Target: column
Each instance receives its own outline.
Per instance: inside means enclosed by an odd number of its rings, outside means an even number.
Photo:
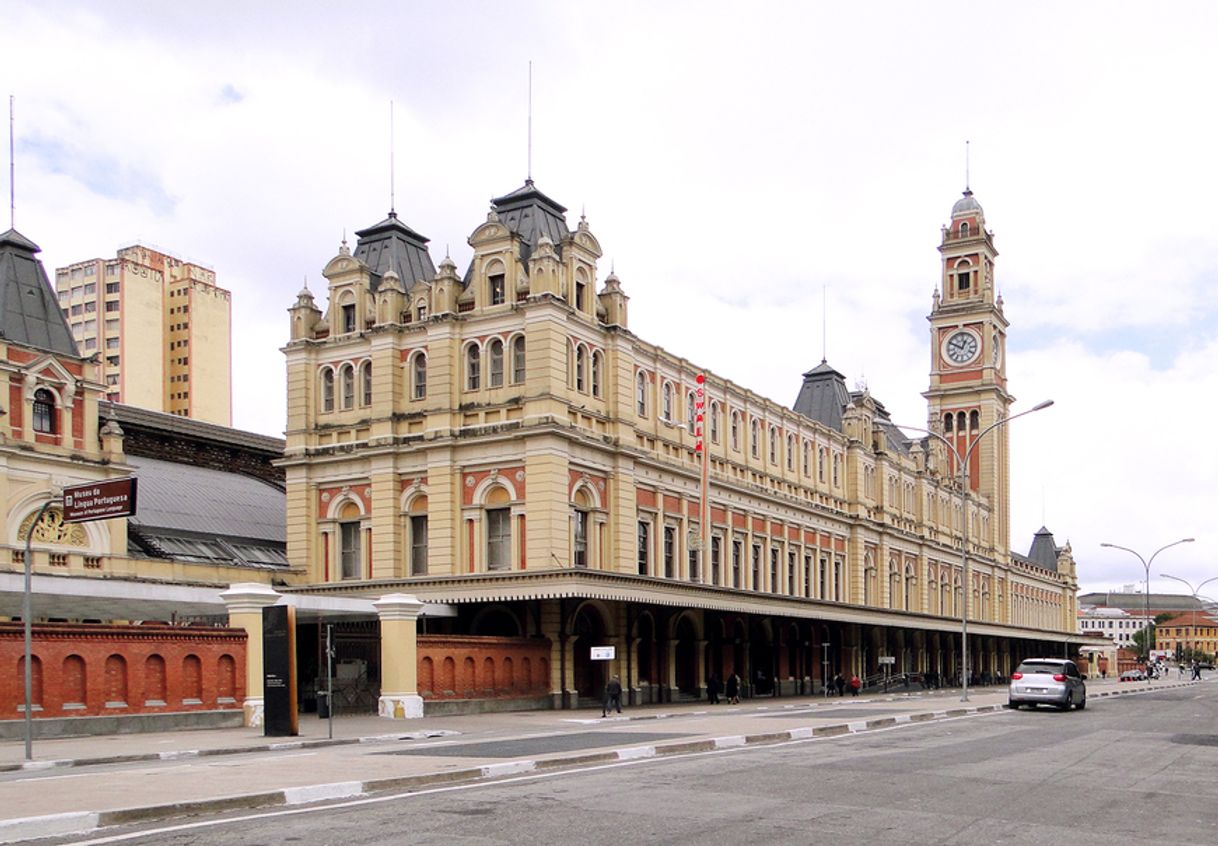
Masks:
[[[262,727],[264,717],[264,686],[262,609],[276,603],[280,598],[280,594],[267,585],[259,583],[235,583],[219,594],[228,609],[230,627],[243,629],[247,633],[245,698],[243,702],[244,724],[249,727]]]
[[[417,691],[417,620],[423,605],[415,596],[403,594],[389,594],[372,603],[380,619],[381,671],[381,692],[378,704],[378,715],[392,719],[420,718],[424,716],[424,703]]]

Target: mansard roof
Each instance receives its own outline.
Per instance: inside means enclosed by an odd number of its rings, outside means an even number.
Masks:
[[[530,177],[522,187],[491,201],[500,223],[522,239],[521,260],[527,262],[542,235],[546,235],[553,244],[557,253],[561,256],[563,241],[570,233],[564,216],[567,209],[536,188]]]
[[[1054,572],[1058,569],[1057,563],[1058,549],[1052,533],[1043,525],[1035,534],[1033,542],[1025,561],[1032,564]]]
[[[0,336],[7,342],[63,355],[79,358],[79,352],[42,264],[36,257],[41,248],[11,228],[0,236]]]
[[[843,430],[843,412],[847,404],[851,402],[850,392],[846,388],[844,376],[823,360],[817,367],[803,374],[803,383],[793,407],[794,411],[839,432]]]
[[[375,293],[379,286],[381,278],[392,269],[399,277],[407,292],[418,282],[430,282],[437,274],[427,248],[428,239],[400,221],[392,209],[385,220],[355,233],[358,239],[354,256],[372,270],[371,290]]]

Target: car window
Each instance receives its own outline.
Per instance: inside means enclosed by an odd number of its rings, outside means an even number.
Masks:
[[[1056,674],[1062,672],[1062,666],[1056,663],[1040,662],[1022,662],[1018,667],[1016,672],[1027,674]]]

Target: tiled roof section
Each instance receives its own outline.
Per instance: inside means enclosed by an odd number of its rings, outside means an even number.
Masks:
[[[537,189],[529,178],[521,188],[491,201],[500,223],[522,238],[521,260],[527,262],[543,233],[554,244],[556,252],[561,256],[563,240],[570,234],[564,215],[567,209],[556,202]]]
[[[850,394],[845,385],[844,376],[822,360],[818,366],[803,374],[803,383],[793,407],[794,411],[806,417],[819,422],[836,431],[842,431],[843,409],[851,401]]]
[[[286,500],[283,491],[268,483],[245,475],[140,456],[129,456],[128,461],[135,469],[138,485],[137,513],[129,519],[129,524],[140,534],[158,536],[199,536],[234,543],[282,545],[286,543]]]
[[[14,229],[0,234],[0,335],[5,341],[79,359],[79,352],[42,264],[35,256],[41,249]]]
[[[1205,607],[1202,602],[1189,595],[1150,593],[1148,598],[1143,592],[1108,591],[1083,594],[1078,597],[1079,605],[1121,608],[1133,614],[1142,614],[1147,604],[1153,613],[1174,610],[1188,610]]]
[[[155,431],[195,441],[208,441],[228,445],[235,445],[248,450],[266,453],[273,458],[282,457],[285,441],[282,439],[227,427],[193,419],[117,403],[103,401],[99,403],[99,416],[103,421],[112,417],[124,428],[136,427]]]
[[[1054,572],[1057,572],[1057,560],[1058,550],[1053,535],[1047,528],[1042,526],[1036,533],[1026,560],[1035,565]]]
[[[386,219],[372,226],[355,233],[358,239],[354,256],[370,268],[373,274],[371,287],[374,294],[379,287],[380,279],[392,269],[398,275],[407,293],[418,282],[432,280],[437,273],[426,246],[429,240],[401,222],[392,210]]]

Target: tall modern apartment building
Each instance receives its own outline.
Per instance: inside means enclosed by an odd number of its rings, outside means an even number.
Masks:
[[[98,354],[109,400],[222,425],[231,425],[231,292],[217,286],[214,270],[137,243],[120,249],[114,258],[85,260],[56,270],[56,286],[59,303],[82,355]]]

